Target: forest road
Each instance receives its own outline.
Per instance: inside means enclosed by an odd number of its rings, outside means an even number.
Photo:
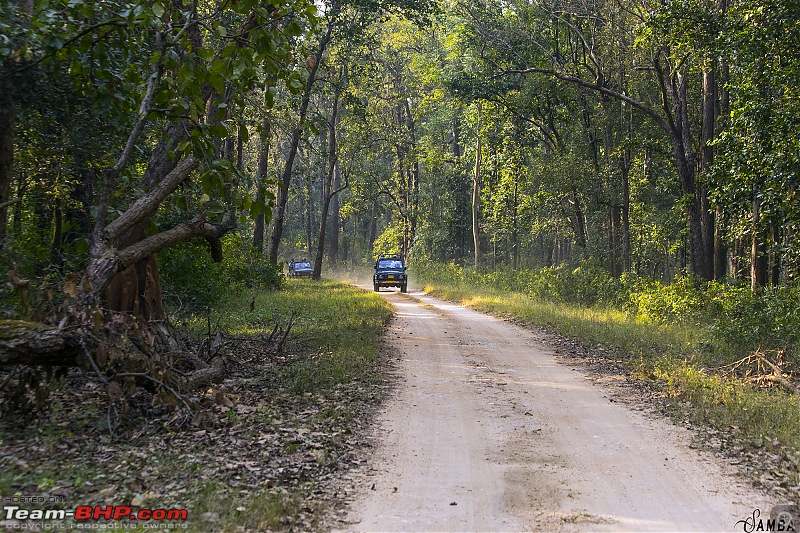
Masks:
[[[613,400],[607,391],[590,381],[585,374],[560,362],[549,352],[541,335],[477,312],[414,292],[409,297],[395,292],[382,292],[397,311],[388,333],[388,348],[398,361],[399,383],[378,416],[374,450],[367,459],[367,467],[350,479],[353,489],[349,514],[341,528],[356,531],[744,531],[742,520],[752,517],[756,508],[766,516],[774,503],[734,476],[734,469],[709,453],[690,448],[691,433],[664,420]]]

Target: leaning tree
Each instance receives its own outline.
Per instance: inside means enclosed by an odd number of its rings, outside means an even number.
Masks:
[[[96,162],[91,227],[87,230],[88,256],[81,271],[67,277],[60,288],[67,301],[60,314],[43,323],[4,321],[0,329],[0,364],[73,364],[91,357],[87,345],[109,310],[148,320],[162,318],[160,284],[155,255],[158,251],[199,237],[207,240],[214,260],[221,260],[221,237],[235,229],[241,213],[257,214],[267,211],[264,191],[253,195],[242,187],[241,144],[247,142],[247,130],[242,111],[246,95],[263,88],[264,80],[284,83],[290,91],[304,86],[306,70],[295,66],[292,52],[307,26],[315,24],[315,6],[306,0],[216,2],[172,0],[108,2],[65,0],[43,6],[31,1],[5,3],[2,14],[0,137],[0,210],[3,238],[8,206],[21,199],[8,200],[14,165],[14,149],[18,115],[30,98],[30,87],[47,83],[40,74],[70,77],[77,93],[90,94],[90,105],[102,108],[115,132],[99,131],[95,135],[114,138],[115,152]],[[30,283],[14,272],[11,278],[14,289],[25,295]],[[154,224],[157,211],[171,206],[170,224]]]

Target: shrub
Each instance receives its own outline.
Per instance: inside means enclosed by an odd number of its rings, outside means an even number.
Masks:
[[[547,267],[536,270],[522,270],[500,269],[482,272],[452,264],[429,263],[414,265],[415,275],[430,283],[447,286],[461,286],[477,293],[519,293],[543,302],[555,302],[590,307],[608,307],[623,310],[638,319],[658,324],[688,324],[709,332],[726,355],[744,355],[759,348],[772,349],[789,348],[789,357],[793,356],[800,326],[800,288],[781,287],[752,294],[748,286],[731,282],[705,282],[691,276],[680,276],[671,284],[626,273],[618,279],[611,276],[601,267],[586,261],[576,268]]]
[[[253,250],[249,242],[236,232],[223,238],[223,262],[214,264],[207,246],[202,240],[197,240],[162,251],[158,257],[163,290],[169,305],[176,310],[196,311],[213,306],[227,294],[249,288],[273,289],[280,287],[284,280],[281,268],[268,262],[267,258]]]
[[[730,291],[718,298],[721,311],[720,315],[713,323],[712,328],[716,335],[735,353],[744,354],[759,348],[784,348],[793,346],[797,340],[797,333],[800,329],[800,290],[796,288],[782,287],[775,289],[769,289],[754,294],[744,286]]]

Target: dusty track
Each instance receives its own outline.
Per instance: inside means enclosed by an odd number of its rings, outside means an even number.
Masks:
[[[685,430],[611,400],[604,389],[591,383],[582,373],[556,361],[537,334],[473,311],[417,294],[383,293],[398,311],[389,334],[389,348],[399,356],[400,385],[380,416],[376,450],[369,467],[355,483],[358,488],[345,528],[368,531],[735,531],[736,522],[751,516],[755,508],[767,513],[774,502],[750,489],[716,458],[689,448],[691,435]]]

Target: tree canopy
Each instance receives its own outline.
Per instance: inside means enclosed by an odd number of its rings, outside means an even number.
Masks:
[[[400,253],[415,261],[443,261],[474,264],[478,269],[592,263],[617,276],[631,274],[668,280],[685,271],[704,279],[734,278],[758,287],[791,283],[798,277],[798,106],[797,5],[779,0],[565,2],[361,0],[312,3],[304,0],[104,2],[25,0],[0,5],[0,232],[8,318],[31,313],[28,292],[58,289],[71,313],[86,319],[97,305],[154,318],[164,315],[157,253],[205,241],[214,260],[221,260],[224,236],[234,234],[271,262],[303,255],[313,258],[317,278],[327,263],[366,263],[381,253]]]

